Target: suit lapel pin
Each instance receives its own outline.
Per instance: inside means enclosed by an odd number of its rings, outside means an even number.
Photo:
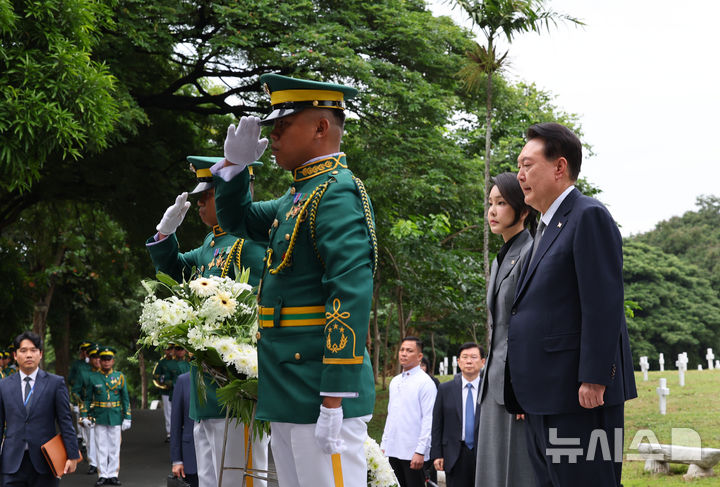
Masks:
[[[511,265],[514,265],[515,263],[515,259],[511,260]]]
[[[558,228],[562,228],[562,222],[558,222],[557,226]]]

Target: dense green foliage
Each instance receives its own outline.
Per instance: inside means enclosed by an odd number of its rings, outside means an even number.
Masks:
[[[624,247],[624,274],[626,299],[636,302],[639,307],[628,321],[635,365],[639,364],[639,356],[646,355],[657,364],[658,353],[663,353],[667,366],[674,365],[678,353],[687,352],[691,365],[707,363],[704,358],[707,347],[720,351],[720,298],[718,284],[720,276],[720,199],[714,196],[698,198],[698,210],[659,223],[653,231],[626,239]]]
[[[394,347],[402,334],[413,333],[425,338],[429,357],[440,359],[470,337],[485,342],[485,295],[482,260],[484,151],[487,115],[485,88],[466,94],[457,76],[473,37],[447,18],[434,18],[421,0],[366,2],[352,0],[232,1],[113,0],[95,2],[40,0],[34,3],[0,0],[0,66],[0,91],[0,176],[0,297],[0,336],[4,341],[32,324],[49,338],[48,357],[60,372],[73,354],[68,351],[84,336],[116,346],[133,392],[140,393],[137,369],[122,360],[135,353],[140,280],[154,273],[143,244],[176,194],[195,185],[184,158],[189,154],[220,155],[226,125],[239,115],[264,113],[268,106],[257,76],[269,72],[349,83],[362,91],[350,107],[343,147],[352,170],[364,180],[374,204],[380,250],[371,333],[371,352],[380,370],[393,371]],[[706,199],[709,215],[689,215],[636,240],[661,247],[669,256],[652,247],[631,241],[627,246],[627,296],[641,305],[630,324],[637,353],[671,352],[665,341],[684,352],[709,346],[718,326],[712,296],[705,291],[709,281],[717,287],[717,199]],[[491,174],[514,169],[527,126],[552,119],[581,131],[575,116],[556,109],[552,96],[527,83],[512,84],[499,75],[493,77]],[[290,177],[265,155],[256,179],[256,198],[266,199],[283,193]],[[195,247],[207,231],[192,208],[178,233],[182,251]],[[689,266],[681,257],[700,254],[708,258]],[[501,247],[500,237],[490,237],[490,257]],[[583,180],[579,187],[589,195],[599,191]],[[29,11],[43,15],[45,35]],[[52,64],[63,48],[63,63]],[[669,314],[668,305],[684,311]]]

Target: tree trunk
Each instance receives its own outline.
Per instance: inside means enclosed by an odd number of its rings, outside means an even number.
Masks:
[[[493,69],[491,66],[487,73],[486,110],[485,158],[484,171],[484,190],[483,206],[484,212],[483,219],[484,223],[483,228],[483,255],[484,275],[486,290],[489,284],[490,271],[489,254],[489,230],[487,208],[490,188],[491,141],[492,131],[492,79]],[[490,312],[486,309],[486,350],[491,334]],[[488,54],[490,55],[493,51],[493,37],[488,37]]]
[[[47,316],[52,300],[55,288],[55,279],[50,275],[48,284],[48,288],[43,297],[35,302],[33,312],[33,325],[32,329],[34,333],[37,333],[44,341],[46,336],[46,324]],[[64,256],[65,251],[65,247],[61,245],[56,252],[52,264],[56,267],[60,265]],[[40,363],[43,368],[44,366],[44,361]]]
[[[55,374],[62,376],[67,377],[69,371],[70,355],[70,322],[71,324],[70,312],[66,313],[63,321],[61,330],[57,330],[53,335],[53,344],[55,351]]]

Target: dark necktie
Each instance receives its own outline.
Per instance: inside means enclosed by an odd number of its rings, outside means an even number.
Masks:
[[[536,252],[540,242],[546,226],[542,220],[540,220],[540,222],[536,231],[534,239],[533,249],[531,257],[531,261],[532,261]]]
[[[32,381],[31,377],[28,376],[24,378],[25,384],[24,395],[23,399],[26,410],[29,409],[29,402],[28,398],[30,393],[32,389],[30,383]]]
[[[473,386],[471,382],[466,385],[467,391],[467,395],[465,407],[465,444],[471,450],[474,446],[474,420],[475,416],[473,396]]]

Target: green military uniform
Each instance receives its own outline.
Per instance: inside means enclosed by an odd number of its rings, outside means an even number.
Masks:
[[[84,375],[90,371],[91,367],[87,360],[83,358],[75,360],[71,365],[68,375],[68,381],[71,391],[71,401],[79,406],[82,401],[80,397],[72,392],[78,387],[82,387],[83,379]],[[92,346],[92,342],[84,341],[79,344],[79,350],[86,351]]]
[[[112,370],[106,374],[100,370],[91,372],[88,376],[88,392],[86,396],[84,412],[80,412],[82,417],[88,417],[97,424],[111,426],[120,426],[124,419],[131,419],[131,412],[127,387],[124,375],[120,372]]]
[[[171,362],[175,362],[173,358],[163,358],[158,361],[153,370],[153,383],[160,391],[161,395],[171,395],[172,391],[172,375],[174,366]]]
[[[254,263],[262,261],[266,249],[267,235],[263,236],[256,241],[238,238],[225,232],[220,226],[215,226],[205,238],[201,246],[184,253],[179,252],[178,242],[175,233],[160,241],[156,242],[154,237],[148,238],[146,245],[156,270],[165,272],[178,281],[191,279],[195,277],[226,276],[235,279],[234,268],[250,268],[251,272],[249,283],[254,286],[258,284],[262,268]],[[209,174],[209,167],[223,158],[212,157],[188,156],[188,159],[196,170],[200,182],[206,179],[202,174]],[[209,189],[213,186],[209,184],[200,188]],[[197,275],[191,275],[194,267]]]
[[[361,417],[372,413],[375,399],[373,371],[365,345],[371,307],[373,275],[377,253],[372,205],[362,183],[348,169],[345,154],[337,153],[313,160],[293,170],[293,183],[280,199],[254,203],[249,192],[249,173],[245,171],[228,181],[216,176],[216,207],[221,226],[230,232],[250,238],[259,238],[269,233],[269,247],[258,296],[260,307],[258,342],[259,386],[257,419],[308,425],[317,421],[323,393],[359,394],[342,400],[343,418]],[[304,96],[308,90],[344,90],[348,87],[263,75],[275,92],[286,79],[296,86]],[[293,113],[292,92],[276,103],[272,101],[275,111],[265,120],[272,120]],[[307,101],[312,106],[334,106],[342,101]]]

